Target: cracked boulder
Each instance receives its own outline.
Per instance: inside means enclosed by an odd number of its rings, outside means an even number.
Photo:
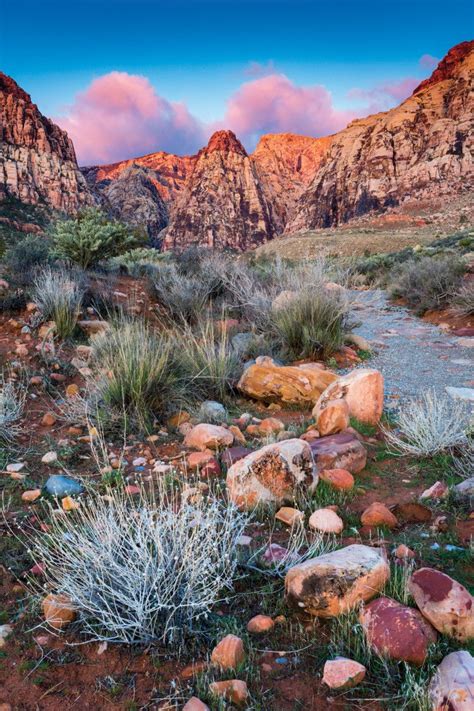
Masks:
[[[323,413],[329,402],[342,399],[346,402],[349,409],[349,415],[364,423],[377,425],[383,412],[384,388],[384,380],[382,375],[378,370],[361,368],[353,371],[331,383],[321,395],[313,410],[313,417],[318,418]]]

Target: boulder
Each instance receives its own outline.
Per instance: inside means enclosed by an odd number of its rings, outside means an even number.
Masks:
[[[319,472],[325,469],[344,469],[353,474],[358,473],[364,469],[367,459],[367,452],[364,446],[354,434],[346,431],[346,432],[319,438],[311,441],[309,444]]]
[[[210,692],[215,696],[220,697],[238,706],[243,706],[246,702],[248,694],[248,690],[246,682],[236,679],[224,681],[214,682],[209,685]]]
[[[450,653],[441,662],[429,686],[429,695],[433,711],[471,711],[474,707],[474,657],[467,651],[463,650]]]
[[[269,402],[279,402],[294,405],[313,405],[328,386],[338,380],[338,376],[328,370],[321,368],[289,366],[278,366],[270,359],[261,360],[257,359],[256,363],[251,365],[245,370],[238,383],[238,388],[246,395],[252,398]]]
[[[320,474],[320,479],[336,490],[342,491],[347,490],[351,490],[354,486],[354,478],[350,472],[344,469],[324,469]]]
[[[355,544],[308,560],[289,569],[285,579],[285,590],[289,602],[310,614],[320,617],[334,617],[346,612],[357,606],[360,602],[367,601],[379,593],[390,576],[390,569],[382,550],[359,544]]]
[[[332,660],[327,660],[324,666],[322,682],[334,690],[342,690],[351,688],[359,684],[365,677],[367,671],[365,666],[356,661],[342,657],[338,657]]]
[[[221,457],[221,461],[224,467],[229,468],[233,464],[238,461],[242,459],[253,451],[251,449],[243,446],[235,446],[227,449],[222,453]]]
[[[378,502],[374,502],[366,509],[365,509],[361,516],[361,522],[364,526],[375,527],[385,526],[390,529],[396,527],[398,523],[397,519],[391,511],[382,503]]]
[[[321,508],[312,513],[309,519],[309,527],[317,531],[324,533],[341,534],[345,525],[342,520],[336,512],[328,508]]]
[[[233,634],[229,634],[221,640],[213,650],[211,656],[211,662],[222,669],[234,669],[242,663],[245,659],[245,654],[243,642],[240,638]]]
[[[253,634],[263,634],[272,630],[275,624],[272,618],[266,615],[259,614],[254,617],[248,622],[247,627],[247,631]]]
[[[383,375],[375,369],[366,369],[360,368],[353,371],[330,384],[321,395],[313,410],[313,416],[324,409],[327,402],[339,399],[344,399],[348,406],[350,415],[365,423],[374,425],[378,424],[383,411],[384,387]]]
[[[474,638],[474,598],[461,584],[442,572],[429,568],[421,568],[413,573],[408,582],[408,588],[423,616],[441,633],[455,638],[460,641],[466,641]]]
[[[234,437],[229,430],[221,426],[210,424],[201,423],[193,427],[185,436],[184,442],[185,446],[203,451],[203,450],[208,449],[216,450],[222,448],[232,445]]]
[[[317,429],[322,436],[334,434],[341,432],[349,427],[349,408],[347,403],[344,399],[321,401],[321,399],[317,402],[322,404],[314,406],[312,414],[316,421],[316,425]]]
[[[366,605],[360,612],[359,617],[369,645],[381,655],[395,660],[408,662],[421,666],[425,661],[429,646],[437,640],[437,634],[433,627],[426,621],[419,611],[386,597],[380,597]]]
[[[64,594],[56,594],[50,593],[42,600],[42,609],[46,622],[55,629],[62,629],[76,619],[76,611],[70,598]]]
[[[245,509],[250,509],[260,504],[273,504],[280,505],[294,498],[298,490],[312,491],[315,487],[318,480],[310,446],[301,439],[289,439],[279,443],[270,444],[248,455],[231,466],[227,474],[227,486],[229,497],[238,507]]]

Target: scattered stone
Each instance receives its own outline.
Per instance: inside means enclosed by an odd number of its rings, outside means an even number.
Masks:
[[[184,442],[185,446],[201,450],[210,449],[215,450],[233,445],[233,435],[229,430],[221,426],[206,423],[202,423],[195,426],[186,434]]]
[[[443,482],[438,481],[426,490],[420,494],[420,500],[431,499],[439,500],[447,497],[449,493],[449,489],[447,485]]]
[[[52,426],[56,423],[57,419],[54,413],[48,412],[46,413],[45,413],[41,421],[41,425],[50,427]]]
[[[169,418],[167,423],[169,427],[173,428],[177,428],[184,423],[189,422],[190,418],[190,414],[184,411],[180,411]]]
[[[450,653],[441,662],[429,686],[429,694],[433,711],[471,711],[474,707],[474,657],[467,651],[463,650]]]
[[[440,633],[453,637],[461,641],[466,641],[474,638],[474,598],[461,584],[442,572],[429,568],[421,568],[413,573],[408,582],[408,588],[421,612]]]
[[[291,366],[279,366],[269,358],[262,360],[258,358],[255,364],[249,366],[244,372],[238,384],[238,388],[247,395],[258,400],[271,401],[277,401],[288,404],[313,404],[329,384],[337,380],[338,376],[328,370],[321,368],[315,368]]]
[[[56,462],[58,458],[57,454],[55,451],[52,451],[48,452],[42,457],[41,462],[45,464],[50,465]]]
[[[213,650],[211,656],[211,662],[223,669],[234,669],[244,662],[245,658],[245,653],[242,639],[233,634],[229,634],[221,640]]]
[[[250,509],[260,504],[272,504],[281,505],[287,501],[293,499],[297,489],[314,490],[318,480],[310,447],[307,443],[299,439],[292,439],[279,443],[269,444],[238,461],[229,468],[227,475],[227,487],[230,499],[241,508]]]
[[[220,402],[209,400],[202,403],[199,410],[198,415],[200,422],[218,424],[226,422],[228,415],[225,407]]]
[[[275,624],[272,618],[266,615],[259,614],[254,617],[248,622],[247,627],[247,632],[254,634],[263,634],[268,632],[272,630]]]
[[[390,569],[385,557],[383,550],[359,544],[355,544],[306,561],[291,568],[285,577],[285,590],[289,602],[310,614],[320,617],[333,617],[349,611],[363,601],[368,601],[380,592],[390,576]]]
[[[415,553],[410,548],[403,544],[401,544],[394,550],[394,556],[398,559],[402,560],[411,559],[415,558]]]
[[[332,400],[343,399],[347,402],[350,415],[365,423],[374,425],[378,424],[383,411],[384,387],[384,380],[382,374],[374,369],[362,369],[357,369],[338,379],[327,387],[316,404],[316,411],[323,410],[327,402]]]
[[[326,469],[344,469],[353,474],[357,474],[364,469],[367,459],[367,452],[364,446],[354,434],[348,431],[313,440],[309,444],[319,471]]]
[[[209,685],[210,692],[216,696],[224,698],[237,706],[241,706],[246,703],[248,692],[247,684],[243,681],[239,680],[228,680],[226,681],[214,682]]]
[[[17,463],[12,463],[7,465],[6,470],[8,472],[13,473],[17,473],[21,471],[26,465],[26,463],[24,462],[15,462]]]
[[[79,394],[79,387],[76,383],[71,383],[66,387],[65,392],[67,398],[73,398],[78,396]]]
[[[7,624],[3,624],[1,625],[0,626],[0,648],[4,647],[6,643],[6,641],[9,635],[13,632],[13,628],[11,625]]]
[[[304,514],[299,510],[295,508],[291,507],[281,507],[275,515],[275,518],[289,526],[294,526],[298,524],[302,524],[304,521]]]
[[[63,498],[67,496],[76,496],[84,492],[84,486],[78,481],[70,477],[63,475],[51,475],[48,479],[44,487],[45,492],[51,496],[59,498]]]
[[[454,497],[457,501],[463,503],[472,508],[474,508],[474,477],[470,477],[453,487],[453,491]]]
[[[23,492],[21,497],[23,501],[27,503],[31,503],[37,500],[41,495],[41,489],[35,489],[33,490],[28,490],[24,492]]]
[[[351,490],[354,486],[354,478],[350,472],[344,469],[325,469],[320,474],[320,479],[328,484],[333,488],[340,491]]]
[[[432,513],[430,509],[422,504],[414,502],[409,502],[407,503],[397,504],[394,509],[394,513],[396,516],[398,521],[404,523],[426,523],[431,521]]]
[[[337,657],[333,660],[327,660],[324,666],[322,682],[334,690],[340,690],[352,688],[362,682],[365,677],[367,671],[365,666],[356,661],[342,657]]]
[[[382,503],[378,502],[374,502],[366,509],[365,509],[361,516],[361,521],[364,526],[375,527],[385,526],[392,529],[398,525],[397,519],[391,511]]]
[[[349,407],[347,403],[344,399],[332,400],[324,400],[320,399],[313,409],[312,414],[316,422],[317,429],[322,436],[336,434],[348,428],[350,423],[349,412]]]
[[[71,497],[67,496],[62,499],[61,504],[64,511],[69,511],[76,510],[80,508],[80,502],[76,501]]]
[[[209,449],[205,450],[191,453],[187,456],[186,461],[188,467],[192,470],[199,470],[210,462],[214,457],[214,452]]]
[[[183,711],[210,711],[208,706],[199,699],[193,696],[188,701],[183,707]]]
[[[76,611],[70,598],[64,594],[56,594],[50,593],[42,600],[42,609],[46,622],[55,629],[62,629],[76,619]]]
[[[264,437],[267,436],[276,435],[283,431],[285,427],[284,423],[280,420],[273,417],[263,419],[259,424],[258,427],[259,434]]]
[[[309,519],[309,526],[313,529],[325,533],[339,534],[343,531],[344,523],[337,513],[328,508],[322,508],[312,513]]]
[[[229,431],[234,435],[234,440],[235,442],[241,444],[239,445],[245,446],[246,442],[246,440],[245,436],[237,425],[234,424],[229,427]]]
[[[264,564],[269,566],[276,565],[284,561],[296,562],[296,555],[290,553],[288,549],[280,545],[275,543],[270,543],[267,547],[263,553],[261,559]]]

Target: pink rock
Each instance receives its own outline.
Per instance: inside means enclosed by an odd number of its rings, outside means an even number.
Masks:
[[[366,509],[365,509],[361,516],[361,521],[364,526],[374,527],[385,526],[389,528],[394,528],[398,523],[397,519],[383,503],[378,502],[374,502]]]
[[[344,399],[330,400],[320,400],[317,405],[313,408],[312,414],[316,421],[316,425],[319,432],[323,436],[339,433],[349,427],[349,407],[347,403]]]
[[[234,669],[242,663],[245,659],[245,654],[243,642],[240,638],[233,634],[229,634],[221,640],[213,650],[211,656],[211,662],[223,669]]]
[[[333,488],[342,491],[353,489],[355,483],[353,475],[348,471],[344,469],[324,469],[320,474],[320,479],[328,484]]]
[[[325,533],[340,534],[344,527],[344,523],[337,513],[328,508],[323,508],[312,513],[309,519],[309,526],[315,530]]]
[[[474,598],[461,584],[442,572],[429,568],[421,568],[413,573],[408,583],[408,588],[421,612],[439,632],[462,641],[466,641],[474,638]]]
[[[255,634],[263,634],[272,630],[275,624],[272,618],[266,615],[257,615],[248,622],[247,627],[248,632]]]
[[[248,694],[247,684],[243,681],[234,679],[226,681],[214,682],[209,685],[209,689],[213,695],[223,698],[238,706],[243,706],[246,702]]]
[[[429,499],[443,499],[447,497],[449,492],[448,486],[443,482],[438,481],[420,495],[420,500]]]
[[[184,442],[185,446],[197,449],[202,451],[208,449],[214,450],[224,448],[232,445],[234,438],[231,432],[227,429],[221,426],[202,423],[195,426],[186,434]]]
[[[350,415],[367,424],[377,425],[383,412],[384,381],[382,374],[374,369],[359,368],[331,383],[324,391],[317,402],[315,408],[317,412],[322,411],[328,401],[340,399],[344,399],[348,406]]]
[[[326,661],[323,672],[323,677],[322,681],[332,689],[339,690],[351,688],[359,684],[365,678],[366,672],[365,666],[356,661],[342,657],[338,657],[333,660]]]
[[[449,654],[442,660],[429,686],[429,694],[433,711],[472,711],[474,707],[474,659],[468,651],[457,651]]]
[[[188,701],[184,706],[182,711],[209,711],[209,707],[199,699],[196,697],[191,697]]]

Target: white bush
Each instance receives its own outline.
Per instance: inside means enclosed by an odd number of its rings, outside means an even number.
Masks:
[[[140,496],[138,502],[118,490],[110,490],[108,500],[96,497],[83,501],[80,509],[73,516],[53,517],[50,532],[31,536],[29,543],[35,560],[42,561],[45,567],[48,589],[68,595],[77,608],[83,633],[90,639],[130,643],[148,643],[154,641],[177,644],[189,633],[197,629],[221,598],[231,588],[237,565],[236,542],[246,524],[246,517],[233,506],[210,495],[193,500],[181,498],[180,492],[168,488],[161,477],[157,493],[151,497]]]
[[[0,375],[0,444],[6,446],[11,443],[20,432],[21,428],[18,421],[19,421],[23,413],[25,402],[25,393],[23,389],[11,382],[5,381],[4,375]]]
[[[398,427],[399,433],[384,427],[384,433],[387,441],[392,447],[395,452],[415,456],[432,456],[451,449],[467,442],[467,432],[469,421],[467,406],[462,402],[454,400],[447,396],[438,396],[435,391],[428,391],[418,399],[409,401],[403,404],[398,415]]]

